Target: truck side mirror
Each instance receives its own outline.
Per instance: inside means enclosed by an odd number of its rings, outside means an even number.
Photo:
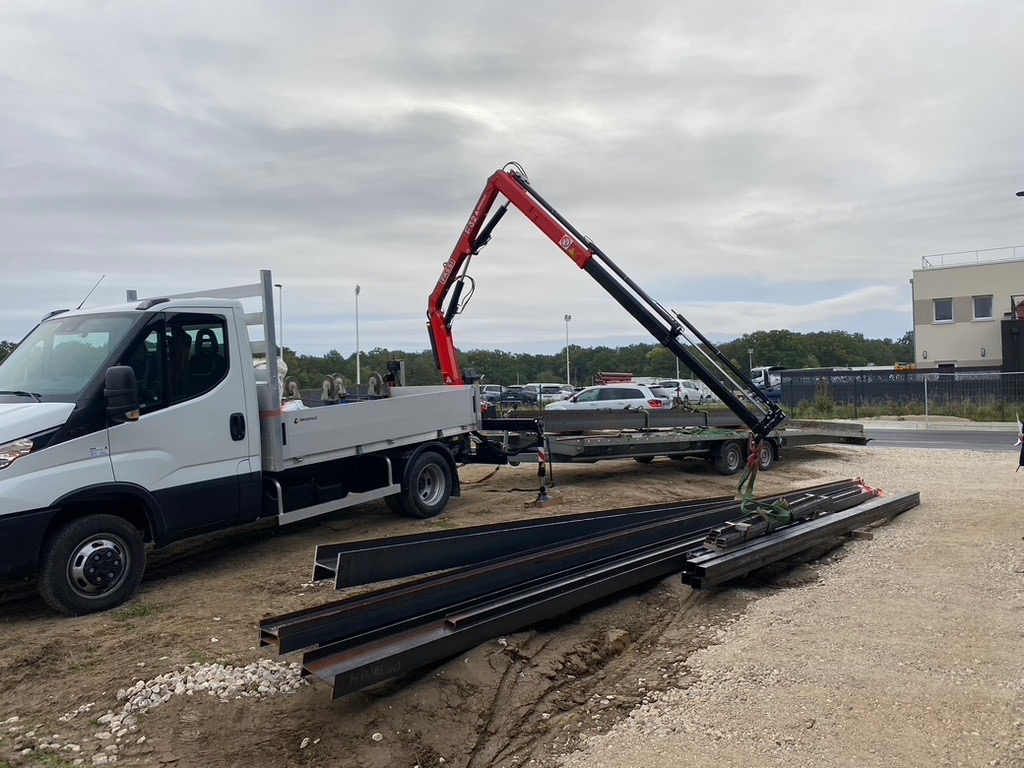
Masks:
[[[139,420],[139,402],[134,371],[131,366],[113,366],[106,370],[104,393],[107,417],[118,423]]]

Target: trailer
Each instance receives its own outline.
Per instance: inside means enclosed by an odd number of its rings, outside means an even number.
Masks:
[[[615,459],[632,459],[640,463],[648,463],[661,456],[679,460],[691,458],[709,462],[721,473],[729,475],[738,472],[749,455],[749,435],[731,414],[721,411],[695,411],[672,409],[660,411],[547,411],[535,418],[483,418],[482,429],[493,441],[502,443],[512,463],[535,462],[537,450],[542,447],[551,463],[587,463]],[[761,442],[758,464],[760,470],[767,470],[783,457],[784,449],[825,444],[867,445],[862,424],[786,419],[781,426],[771,431]]]

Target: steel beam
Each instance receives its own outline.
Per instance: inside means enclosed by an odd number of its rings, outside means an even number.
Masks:
[[[699,511],[730,502],[732,497],[721,497],[669,505],[653,505],[534,519],[469,527],[464,529],[316,546],[314,579],[335,578],[337,588],[411,576],[471,564],[549,544],[626,528],[648,521]]]
[[[313,580],[335,578],[337,588],[406,577],[468,565],[552,544],[621,529],[653,520],[698,511],[734,501],[732,495],[672,504],[649,505],[468,527],[452,531],[441,531],[318,546],[316,550]],[[831,493],[856,481],[849,479],[810,487],[803,492]],[[779,501],[783,496],[776,495],[763,498],[767,502]]]

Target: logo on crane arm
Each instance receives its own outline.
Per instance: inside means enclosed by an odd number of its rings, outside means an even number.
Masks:
[[[438,282],[438,286],[444,285],[447,281],[453,270],[456,260],[453,254],[444,265],[441,275]]]
[[[472,213],[467,222],[467,224],[464,230],[464,234],[469,234],[473,229],[482,212],[482,209],[485,203],[484,196],[481,196],[477,206]]]

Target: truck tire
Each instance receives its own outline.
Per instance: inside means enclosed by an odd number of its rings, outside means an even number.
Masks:
[[[743,463],[743,454],[739,443],[734,441],[723,443],[714,459],[714,466],[717,471],[724,475],[732,475],[738,472]]]
[[[453,488],[451,469],[444,457],[433,451],[425,451],[415,458],[407,474],[408,482],[404,484],[401,493],[393,497],[402,514],[412,517],[424,519],[433,517],[441,513],[447,505]]]
[[[109,609],[125,603],[135,592],[141,581],[145,567],[145,547],[142,534],[134,525],[119,517],[103,514],[92,514],[73,520],[54,532],[44,548],[38,573],[38,589],[44,601],[55,610],[70,617]]]

